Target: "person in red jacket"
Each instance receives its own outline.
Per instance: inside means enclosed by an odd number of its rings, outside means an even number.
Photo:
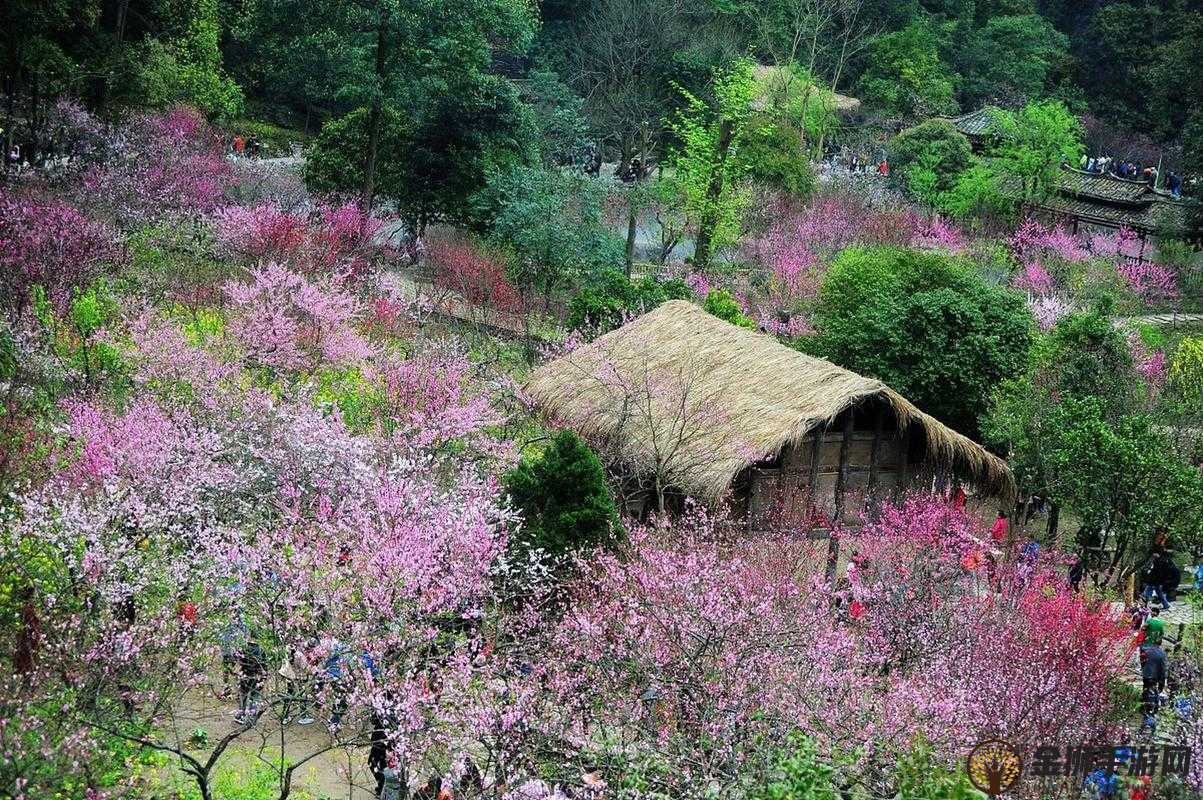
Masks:
[[[994,542],[1001,544],[1006,541],[1009,531],[1009,524],[1004,511],[1000,509],[991,529],[990,535]]]

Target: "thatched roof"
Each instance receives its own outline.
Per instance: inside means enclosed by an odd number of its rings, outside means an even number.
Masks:
[[[758,88],[758,93],[752,102],[752,108],[757,111],[764,111],[774,104],[799,93],[802,86],[801,80],[787,68],[760,64],[754,67],[754,75]],[[811,95],[826,102],[829,110],[838,115],[845,116],[855,114],[861,108],[861,101],[857,98],[830,91],[818,85],[810,85],[809,90]]]
[[[711,500],[723,498],[740,471],[805,438],[815,428],[834,419],[843,410],[871,396],[885,401],[896,414],[900,429],[914,424],[925,430],[930,458],[993,494],[1011,495],[1014,480],[1005,462],[923,412],[885,384],[791,349],[773,338],[729,324],[686,301],[669,301],[634,321],[533,371],[523,390],[553,423],[573,428],[636,473],[653,474],[658,460],[674,486],[696,497]]]

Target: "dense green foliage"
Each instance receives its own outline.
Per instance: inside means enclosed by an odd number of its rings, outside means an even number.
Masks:
[[[540,551],[554,562],[579,551],[612,543],[620,532],[616,508],[607,486],[604,470],[596,455],[575,433],[565,430],[556,434],[550,447],[537,457],[524,457],[506,478],[506,486],[514,506],[522,512],[524,524],[513,543],[529,551]]]
[[[1002,175],[1016,184],[1025,198],[1042,197],[1052,190],[1061,163],[1076,164],[1083,150],[1083,134],[1081,122],[1059,101],[1031,102],[1015,113],[997,109],[992,115],[994,138],[992,149],[993,163]]]
[[[985,24],[971,34],[960,57],[960,70],[965,77],[962,87],[963,101],[967,107],[976,107],[986,103],[1013,102],[1040,97],[1053,78],[1063,72],[1067,58],[1068,38],[1044,18],[1034,14],[992,16]]]
[[[587,283],[571,301],[566,324],[573,329],[594,331],[604,333],[622,324],[625,319],[640,315],[657,307],[669,299],[692,299],[692,291],[679,278],[660,282],[649,276],[634,281],[618,270],[607,270],[596,279]]]
[[[466,224],[475,221],[468,200],[485,186],[490,176],[535,161],[537,136],[531,110],[520,101],[514,88],[495,76],[482,76],[450,93],[433,98],[423,117],[415,120],[390,107],[383,107],[375,182],[376,193],[392,202],[415,229],[421,231],[435,220]],[[316,139],[306,166],[306,181],[314,191],[354,193],[365,181],[363,153],[368,149],[370,111],[360,109],[328,123]]]
[[[712,289],[706,296],[703,305],[704,309],[709,313],[732,324],[745,328],[755,330],[757,326],[754,321],[744,315],[730,292],[724,289]]]
[[[959,177],[973,163],[973,155],[969,142],[951,123],[941,120],[931,120],[903,131],[890,142],[890,157],[892,173],[904,187],[908,187],[913,175],[930,170],[933,176],[932,187],[937,192],[946,192],[954,188]]]
[[[217,117],[238,114],[245,101],[258,114],[314,132],[325,119],[376,105],[391,105],[408,120],[426,118],[431,100],[465,93],[498,62],[504,72],[525,71],[550,163],[574,163],[594,143],[620,164],[662,157],[678,137],[666,124],[683,104],[678,86],[709,103],[709,77],[742,54],[807,78],[798,85],[858,95],[871,113],[913,120],[994,103],[1013,109],[1033,100],[1055,97],[1120,129],[1166,144],[1183,143],[1183,164],[1202,164],[1203,72],[1195,47],[1203,32],[1203,9],[1185,0],[1079,3],[1022,1],[999,3],[859,0],[849,7],[804,15],[791,0],[752,4],[741,0],[690,6],[655,0],[632,7],[621,0],[527,3],[510,0],[370,0],[332,3],[315,14],[308,0],[220,3],[209,0],[128,0],[114,4],[85,0],[17,1],[0,10],[0,43],[10,104],[35,121],[61,93],[77,96],[98,107],[186,101]],[[801,116],[794,115],[787,113],[809,147],[823,138],[810,119],[823,103],[805,103]]]
[[[801,146],[802,137],[799,131],[784,121],[768,121],[763,125],[757,124],[760,120],[754,120],[737,155],[738,170],[753,181],[763,186],[781,191],[793,197],[804,198],[810,195],[814,190],[816,182],[814,171]]]
[[[673,171],[671,183],[679,197],[680,204],[695,230],[695,266],[704,269],[715,251],[736,241],[742,229],[742,213],[749,199],[740,181],[747,171],[747,163],[737,158],[748,133],[752,102],[756,92],[752,64],[741,59],[728,70],[715,73],[712,86],[714,101],[710,104],[681,87],[686,106],[671,123],[672,130],[681,143],[671,154],[670,163]]]
[[[1023,489],[1075,510],[1082,523],[1082,530],[1115,547],[1112,561],[1130,570],[1145,557],[1157,532],[1171,533],[1177,542],[1192,546],[1202,535],[1197,514],[1186,510],[1203,496],[1203,478],[1183,460],[1167,433],[1147,407],[1144,380],[1136,370],[1128,343],[1109,318],[1097,311],[1065,317],[1036,344],[1030,368],[999,385],[982,428],[987,439],[1009,453],[1009,461]]]
[[[868,67],[861,76],[859,86],[864,99],[882,109],[885,113],[910,119],[922,119],[930,116],[954,113],[958,108],[955,98],[955,79],[949,66],[940,59],[940,38],[928,23],[916,21],[899,31],[882,35],[872,42],[867,60]]]
[[[577,174],[535,167],[517,167],[494,173],[486,189],[478,198],[478,215],[492,239],[513,251],[515,278],[519,284],[543,293],[548,302],[553,291],[620,265],[623,259],[622,244],[601,216],[606,196],[604,187]]]
[[[849,249],[837,258],[824,279],[816,322],[819,334],[804,346],[852,371],[878,378],[957,430],[975,434],[991,388],[1024,366],[1030,343],[1031,319],[1020,295],[987,283],[970,268],[945,255],[890,248]]]

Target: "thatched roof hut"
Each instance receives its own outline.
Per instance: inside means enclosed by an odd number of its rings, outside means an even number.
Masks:
[[[753,110],[764,111],[779,103],[785,103],[790,99],[797,99],[803,87],[803,82],[788,68],[759,64],[754,67],[754,75],[758,89],[757,95],[752,102]],[[861,101],[857,98],[830,91],[816,84],[811,84],[808,89],[814,100],[824,102],[829,111],[840,117],[854,116],[861,109]]]
[[[852,407],[880,406],[897,433],[921,432],[926,459],[949,477],[958,476],[990,495],[1011,496],[1014,480],[1005,462],[925,413],[883,383],[791,349],[771,337],[729,324],[686,301],[670,301],[624,326],[534,371],[523,388],[536,406],[552,422],[576,430],[633,473],[657,473],[682,492],[705,501],[725,498],[744,471],[780,457],[783,450],[828,429],[836,418]]]

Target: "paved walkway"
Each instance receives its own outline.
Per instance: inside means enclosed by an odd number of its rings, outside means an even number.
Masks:
[[[1130,324],[1137,325],[1166,326],[1189,324],[1198,324],[1203,325],[1203,313],[1174,313],[1127,317],[1117,317],[1112,319],[1117,326]]]

